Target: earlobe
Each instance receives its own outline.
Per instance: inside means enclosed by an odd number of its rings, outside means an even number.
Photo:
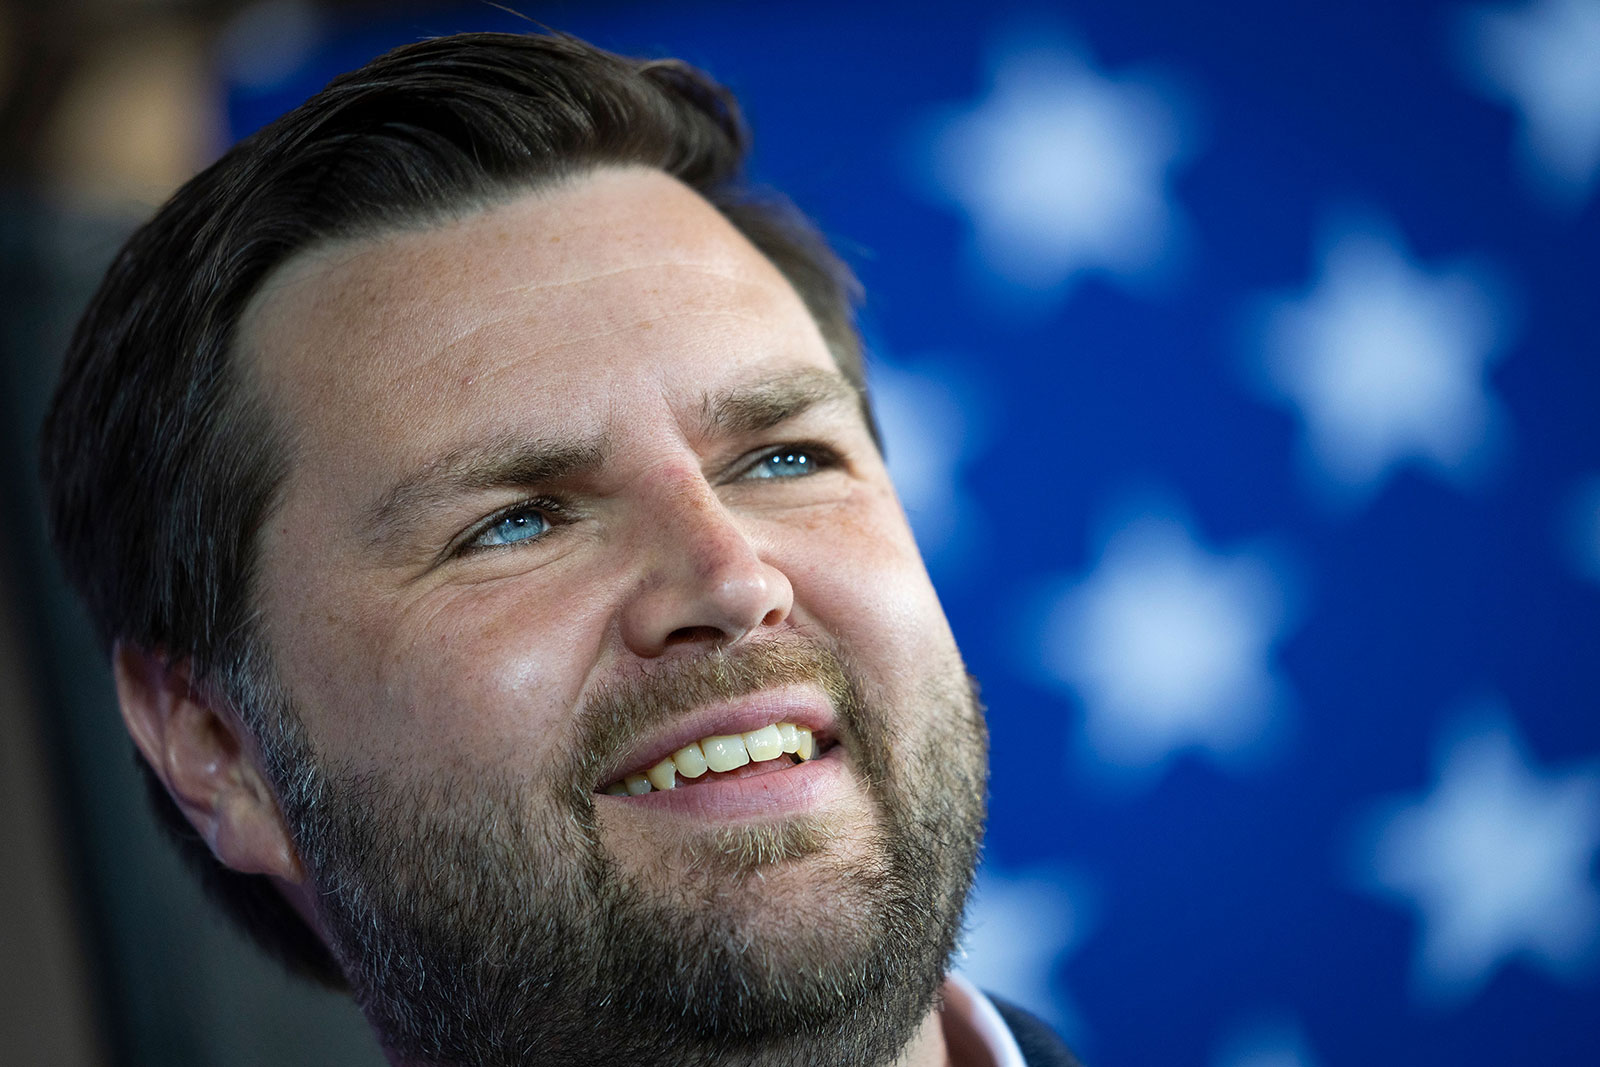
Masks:
[[[121,713],[135,744],[181,810],[221,863],[242,873],[265,874],[296,884],[305,877],[274,795],[260,769],[249,737],[230,706],[204,687],[193,682],[188,662],[171,662],[161,654],[118,642],[113,652],[113,670]]]

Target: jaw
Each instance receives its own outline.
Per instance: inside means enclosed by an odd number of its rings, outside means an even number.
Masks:
[[[924,1062],[930,1016],[959,921],[959,897],[970,873],[970,853],[928,836],[927,810],[900,792],[919,783],[907,774],[883,780],[855,768],[848,743],[838,760],[849,772],[829,803],[780,815],[717,821],[663,812],[586,791],[561,804],[553,794],[529,792],[527,779],[477,779],[454,791],[430,779],[418,795],[353,788],[331,806],[340,821],[356,818],[348,838],[359,842],[363,826],[407,827],[396,858],[387,848],[365,854],[372,865],[359,872],[331,870],[332,882],[364,884],[345,920],[347,958],[361,961],[353,975],[372,1024],[419,1063],[513,1064],[502,1053],[416,1057],[417,1048],[495,1050],[540,1047],[543,1064],[591,1063],[598,1048],[617,1061],[671,1062],[682,1067],[796,1067],[817,1063],[866,1067]],[[468,854],[496,860],[474,871],[450,860]],[[537,982],[502,980],[509,975],[539,975]],[[751,779],[786,778],[793,770]]]

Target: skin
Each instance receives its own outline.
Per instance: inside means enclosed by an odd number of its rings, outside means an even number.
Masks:
[[[282,502],[261,537],[261,609],[279,680],[292,692],[320,758],[352,771],[423,777],[443,772],[539,774],[571,740],[573,713],[597,687],[637,677],[666,661],[796,631],[829,641],[888,708],[890,738],[915,736],[925,713],[915,694],[931,663],[960,675],[955,644],[871,436],[806,308],[781,274],[699,196],[658,171],[612,169],[546,188],[454,222],[305,252],[270,278],[244,319],[239,344],[254,387],[290,425],[295,448]],[[220,859],[241,871],[268,874],[313,922],[312,892],[247,736],[224,706],[139,651],[122,648],[115,659],[123,706],[135,739]],[[783,863],[721,896],[730,913],[824,922],[849,903],[815,898],[807,864],[865,857],[876,815],[866,786],[852,768],[806,805],[837,832],[826,857]],[[699,876],[690,857],[717,820],[600,797],[595,809],[604,845],[626,869],[666,886]],[[393,492],[447,458],[508,438],[599,445],[591,461],[551,479]],[[772,426],[707,418],[717,398],[797,383],[826,398]],[[547,532],[521,543],[487,544],[484,523],[533,496],[560,501]],[[806,447],[815,471],[798,477],[754,478],[751,467],[775,449]],[[950,1062],[936,1017],[927,1019],[902,1061],[920,1067]],[[541,530],[546,520],[524,511],[523,526],[498,526],[500,538]]]

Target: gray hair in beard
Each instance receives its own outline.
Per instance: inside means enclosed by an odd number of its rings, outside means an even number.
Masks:
[[[888,709],[870,704],[839,655],[808,637],[793,635],[676,660],[595,693],[580,710],[572,739],[548,771],[525,775],[506,768],[416,776],[321,765],[286,692],[263,748],[299,852],[316,890],[319,923],[384,1047],[408,1063],[474,1065],[663,1063],[867,1067],[892,1062],[936,1003],[976,864],[984,814],[986,739],[975,688],[957,662],[923,680],[924,728],[896,734]],[[601,844],[593,797],[603,767],[640,733],[706,703],[796,682],[820,685],[834,706],[842,742],[877,809],[866,863],[834,855],[841,832],[821,816],[707,834],[692,858],[708,878],[674,893],[643,883]],[[739,906],[772,864],[806,862],[809,909],[743,915]]]

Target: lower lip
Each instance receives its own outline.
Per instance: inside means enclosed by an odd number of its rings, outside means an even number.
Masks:
[[[819,757],[782,770],[744,778],[719,780],[627,797],[599,794],[594,798],[603,811],[613,804],[721,821],[738,821],[795,814],[825,806],[849,786],[849,772],[842,746],[835,746]]]

